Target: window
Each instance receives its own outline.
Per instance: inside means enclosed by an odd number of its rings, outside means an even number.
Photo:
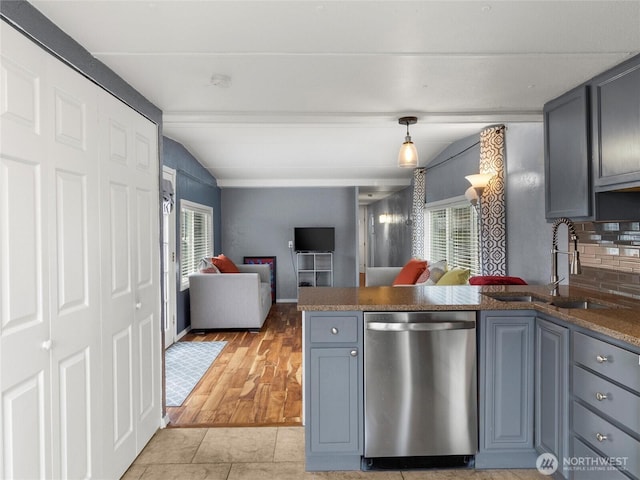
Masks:
[[[425,250],[428,260],[436,261],[445,259],[450,266],[457,266],[470,269],[472,275],[480,274],[479,257],[478,219],[476,210],[466,201],[462,203],[454,203],[425,208]]]
[[[211,207],[184,200],[181,200],[180,208],[181,212],[180,222],[181,242],[181,254],[180,258],[181,266],[181,289],[183,290],[189,287],[188,275],[198,271],[200,261],[205,257],[209,257],[213,256],[213,211]]]

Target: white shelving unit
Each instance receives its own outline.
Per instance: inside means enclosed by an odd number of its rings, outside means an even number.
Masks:
[[[328,287],[333,286],[333,254],[329,252],[297,252],[297,259],[298,287]]]

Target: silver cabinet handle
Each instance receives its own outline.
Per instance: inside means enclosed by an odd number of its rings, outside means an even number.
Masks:
[[[135,305],[135,308],[138,310],[140,310],[142,306],[142,303],[141,302],[137,302]]]
[[[353,357],[356,357],[358,355],[358,351],[354,349],[350,351],[350,355]]]
[[[336,335],[340,332],[339,331],[336,327],[332,327],[331,329],[331,333],[334,335]]]
[[[41,344],[41,346],[42,350],[49,351],[51,350],[52,346],[52,341],[53,340],[49,339],[45,341]]]
[[[608,361],[608,357],[604,355],[597,355],[596,357],[596,361],[599,363],[603,363]]]
[[[607,394],[599,392],[598,391],[595,395],[595,396],[598,401],[602,401],[608,398]]]
[[[607,435],[604,435],[600,433],[596,433],[596,439],[600,442],[602,442],[608,439]]]

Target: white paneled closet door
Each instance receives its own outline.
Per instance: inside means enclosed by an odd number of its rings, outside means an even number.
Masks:
[[[99,154],[97,128],[97,110],[94,86],[9,28],[2,28],[2,175],[2,296],[2,472],[5,478],[89,478],[99,471],[100,393],[100,332],[99,247],[97,214],[99,195]]]
[[[0,478],[119,478],[160,425],[161,413],[159,249],[160,251],[157,136],[156,126],[2,22],[0,62],[0,443]]]
[[[0,302],[1,313],[0,336],[1,401],[0,432],[0,477],[5,478],[50,478],[52,470],[50,457],[51,443],[48,427],[51,423],[49,350],[50,330],[50,300],[51,290],[47,250],[52,238],[48,228],[49,170],[45,153],[52,126],[43,120],[47,115],[42,87],[45,81],[45,60],[33,45],[19,41],[12,28],[0,28],[2,47],[0,61]]]
[[[100,99],[102,189],[101,232],[103,247],[102,273],[104,376],[104,390],[111,394],[106,396],[105,463],[113,476],[120,476],[157,428],[161,414],[160,345],[159,314],[160,310],[159,283],[159,208],[157,146],[157,134],[155,125],[104,93]]]
[[[48,84],[45,97],[52,124],[51,138],[46,152],[49,174],[47,196],[47,229],[51,236],[46,254],[50,265],[51,377],[53,477],[64,479],[93,477],[102,471],[100,456],[100,432],[103,428],[101,415],[102,401],[101,369],[103,363],[100,338],[101,332],[100,268],[99,205],[99,136],[96,126],[98,121],[96,98],[97,87],[53,57],[47,56],[47,70]]]

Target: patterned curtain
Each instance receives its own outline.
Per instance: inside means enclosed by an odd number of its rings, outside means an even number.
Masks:
[[[424,216],[425,194],[425,168],[416,168],[413,172],[413,198],[411,218],[412,220],[412,258],[424,259]]]
[[[494,173],[482,196],[480,217],[481,221],[481,269],[482,275],[506,275],[506,222],[504,149],[505,135],[505,125],[500,125],[487,128],[480,135],[480,152],[479,173]]]

